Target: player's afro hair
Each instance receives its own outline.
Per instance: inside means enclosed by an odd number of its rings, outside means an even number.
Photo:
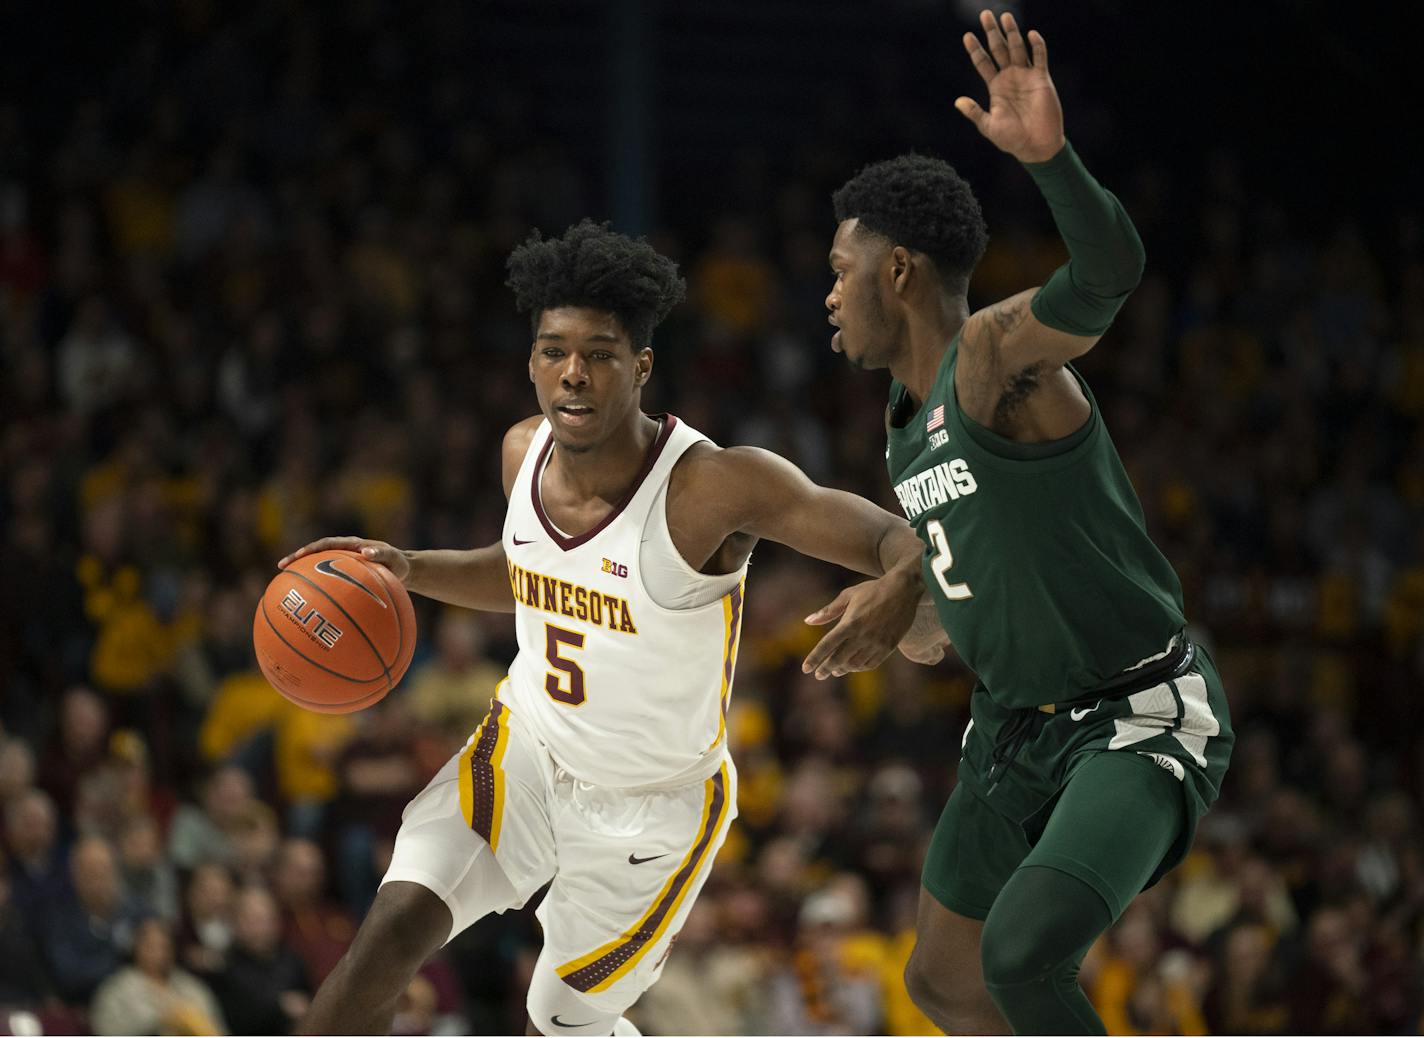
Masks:
[[[866,166],[832,196],[837,223],[856,217],[860,227],[905,247],[926,254],[934,261],[946,285],[962,286],[984,253],[988,238],[982,210],[968,183],[946,162],[926,156],[910,154]]]
[[[686,282],[679,276],[676,263],[658,253],[644,238],[635,239],[613,231],[607,226],[586,219],[568,229],[562,237],[544,240],[537,229],[507,260],[508,286],[513,290],[519,311],[529,313],[535,330],[543,310],[567,306],[589,307],[615,314],[628,332],[635,350],[650,346],[653,330],[686,294]]]

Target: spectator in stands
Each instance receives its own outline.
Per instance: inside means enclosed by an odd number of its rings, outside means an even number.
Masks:
[[[121,968],[100,985],[91,1003],[90,1020],[96,1035],[139,1035],[154,1034],[219,1035],[227,1033],[221,1011],[213,994],[203,982],[175,965],[173,941],[170,931],[162,920],[150,917],[138,923],[134,938],[132,964]]]
[[[414,669],[404,683],[404,691],[413,720],[440,734],[447,743],[462,744],[482,721],[495,687],[504,676],[506,670],[486,657],[486,641],[478,615],[468,610],[448,608],[441,612],[434,634],[434,653],[425,663]]]
[[[338,880],[344,902],[355,915],[363,914],[373,898],[381,875],[377,861],[380,844],[392,844],[404,807],[428,777],[418,770],[408,709],[398,697],[389,697],[360,715],[361,733],[344,748],[338,770],[342,779],[343,793],[335,808]]]
[[[169,836],[168,852],[177,868],[188,870],[205,861],[215,861],[230,865],[237,860],[236,838],[238,831],[256,803],[251,778],[245,770],[234,765],[216,767],[203,786],[202,807],[186,803],[177,810]]]
[[[226,867],[216,862],[209,862],[198,866],[190,876],[186,891],[181,941],[181,958],[186,967],[201,977],[210,978],[222,969],[227,951],[233,941],[236,892],[231,875]]]
[[[117,862],[111,846],[101,837],[86,837],[77,842],[70,856],[71,889],[46,904],[40,929],[41,946],[59,996],[71,1005],[87,1004],[100,982],[121,966],[132,947],[137,912],[124,901]]]
[[[224,967],[214,978],[213,984],[227,1022],[235,1034],[289,1034],[310,1003],[311,985],[300,959],[282,944],[278,907],[271,893],[260,887],[247,887],[237,897],[233,945],[228,950]]]
[[[58,839],[57,819],[53,801],[45,792],[32,789],[14,796],[5,806],[6,843],[10,858],[11,897],[17,909],[28,918],[33,926],[37,926],[43,905],[58,897],[67,886],[67,863]]]
[[[1309,922],[1306,943],[1306,964],[1294,974],[1287,996],[1290,1012],[1288,1033],[1364,1033],[1372,1028],[1368,1000],[1370,977],[1364,959],[1366,937],[1343,908],[1329,907],[1318,911]]]
[[[120,835],[118,847],[124,896],[140,912],[158,917],[167,925],[175,925],[179,916],[179,887],[176,871],[165,855],[157,824],[151,817],[144,815],[129,821]]]
[[[109,722],[108,711],[102,699],[88,687],[76,686],[66,692],[61,702],[59,727],[55,738],[39,763],[39,784],[54,800],[61,817],[68,818],[73,816],[79,783],[82,777],[101,762],[106,752]]]
[[[773,1033],[802,1035],[879,1033],[883,1010],[879,967],[880,944],[863,930],[863,895],[844,877],[808,897],[801,908],[799,938],[789,963],[771,979],[771,1028]]]
[[[28,921],[12,902],[10,895],[10,885],[5,855],[0,851],[0,1009],[37,1008],[52,992],[43,964],[36,939]]]
[[[414,21],[395,0],[371,0],[334,16],[342,47],[316,47],[297,7],[207,5],[180,34],[144,18],[101,18],[107,59],[45,91],[74,55],[67,34],[0,33],[0,62],[23,92],[0,99],[0,570],[0,788],[8,860],[0,860],[0,989],[29,986],[48,960],[19,953],[51,920],[35,907],[71,899],[67,848],[77,834],[110,836],[128,889],[154,891],[165,868],[189,873],[180,959],[189,971],[222,974],[233,934],[234,866],[245,884],[277,883],[284,903],[311,898],[311,854],[273,855],[283,834],[319,844],[348,911],[361,907],[381,872],[382,838],[422,773],[429,743],[466,738],[493,685],[468,659],[509,660],[508,619],[483,616],[479,634],[418,600],[418,657],[398,692],[415,719],[308,714],[274,693],[254,666],[249,623],[275,558],[323,530],[411,529],[410,543],[489,543],[499,535],[498,436],[527,413],[520,371],[529,333],[509,305],[501,260],[535,221],[551,232],[585,209],[581,169],[548,143],[548,121],[516,75],[485,91],[468,47],[507,48],[500,26],[540,5],[445,5]],[[1228,136],[1202,159],[1122,169],[1126,204],[1149,244],[1149,270],[1112,331],[1120,346],[1082,362],[1145,511],[1231,691],[1239,738],[1232,773],[1187,862],[1159,886],[1164,911],[1127,916],[1088,959],[1125,1029],[1191,1031],[1195,1003],[1214,1032],[1245,1033],[1340,1027],[1408,1034],[1424,1020],[1424,732],[1416,702],[1424,680],[1424,228],[1410,189],[1355,191],[1347,227]],[[645,1005],[653,1028],[769,1029],[767,976],[790,982],[790,1026],[926,1033],[894,978],[908,945],[922,845],[950,789],[973,679],[951,660],[931,672],[892,658],[878,673],[818,686],[795,671],[815,635],[800,618],[829,597],[830,574],[759,548],[727,726],[741,770],[740,812],[705,895]],[[893,507],[882,459],[884,384],[842,378],[823,342],[821,225],[828,187],[933,117],[885,76],[869,119],[850,92],[837,97],[834,147],[813,127],[768,155],[695,163],[700,194],[663,192],[659,247],[682,262],[693,292],[666,325],[654,403],[725,443],[776,442],[801,466]],[[847,868],[872,881],[871,923],[892,943],[879,964],[879,1017],[808,997],[810,976],[840,977],[820,895]],[[474,1029],[519,1029],[523,1010],[514,966],[538,943],[529,917],[510,914],[474,927],[452,951]],[[977,289],[1006,296],[1056,264],[1046,220],[986,167],[967,175],[1021,218],[990,243]],[[246,951],[235,974],[286,991],[279,942],[259,963]],[[1126,108],[1083,121],[1081,146],[1101,149],[1134,115]],[[407,1030],[430,1026],[430,989],[415,983],[401,1011]],[[83,1029],[75,1015],[43,1020],[51,1034]],[[285,1031],[294,1017],[278,1008],[261,1029]],[[146,818],[171,852],[154,860]],[[671,188],[682,154],[661,154]],[[437,1007],[454,1001],[436,975]]]
[[[157,825],[160,837],[165,837],[179,804],[171,789],[165,784],[155,781],[149,746],[138,732],[128,727],[114,730],[109,739],[109,753],[107,766],[113,777],[116,812],[124,818],[150,817]]]
[[[344,954],[355,934],[355,922],[347,911],[329,900],[326,895],[326,869],[320,848],[309,840],[294,838],[285,841],[279,851],[273,876],[273,891],[282,910],[284,943],[302,959],[312,984],[317,988]]]
[[[280,828],[276,812],[270,805],[254,799],[239,815],[232,832],[234,855],[231,864],[239,885],[265,885],[269,880],[281,840]]]
[[[29,789],[34,784],[35,770],[34,755],[25,741],[14,736],[0,736],[0,811],[14,798]]]

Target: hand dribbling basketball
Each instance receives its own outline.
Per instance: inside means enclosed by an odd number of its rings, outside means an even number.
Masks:
[[[403,584],[410,574],[410,562],[403,552],[386,542],[350,536],[333,536],[319,539],[300,548],[280,560],[278,564],[279,569],[284,569],[300,558],[319,552],[335,550],[360,554],[368,560],[383,565]]]
[[[378,702],[396,686],[409,666],[417,640],[414,608],[402,580],[409,575],[410,565],[402,553],[387,543],[352,537],[331,537],[315,541],[280,560],[280,572],[267,587],[254,615],[253,638],[258,665],[273,687],[292,702],[320,713],[348,713]]]

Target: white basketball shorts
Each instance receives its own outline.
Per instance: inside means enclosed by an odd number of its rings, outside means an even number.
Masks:
[[[426,887],[443,899],[453,915],[451,938],[488,913],[520,907],[546,883],[552,884],[536,913],[545,935],[531,990],[531,1017],[540,1025],[533,1003],[535,989],[576,996],[568,1005],[593,1008],[604,1014],[619,1014],[655,981],[673,942],[706,879],[736,811],[736,773],[729,756],[709,778],[671,788],[615,789],[577,781],[556,764],[547,749],[505,704],[495,699],[483,724],[404,810],[390,868],[381,882],[410,881]]]

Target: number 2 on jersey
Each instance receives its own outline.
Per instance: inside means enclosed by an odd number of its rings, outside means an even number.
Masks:
[[[953,563],[953,556],[942,523],[938,520],[932,520],[927,523],[927,531],[936,553],[931,563],[931,568],[946,599],[952,601],[964,600],[974,597],[968,584],[963,582],[950,584],[945,576]]]
[[[561,676],[551,672],[546,675],[546,692],[556,701],[574,706],[580,705],[586,700],[584,672],[578,664],[560,655],[560,647],[565,646],[575,649],[583,649],[586,635],[546,624],[546,657],[551,667],[568,675],[568,688],[565,689]]]

